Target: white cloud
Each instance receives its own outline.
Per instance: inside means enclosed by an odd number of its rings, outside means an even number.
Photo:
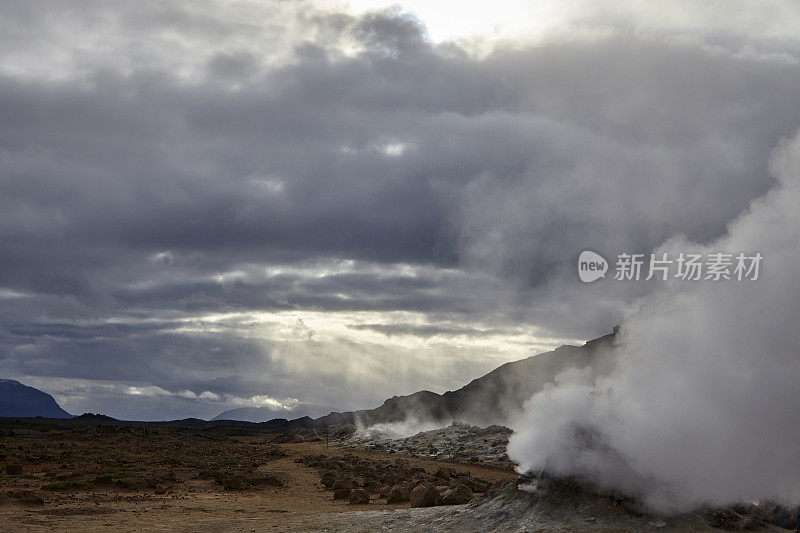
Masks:
[[[137,396],[171,396],[172,393],[159,387],[150,385],[151,386],[130,386],[125,389],[125,393],[130,395]]]

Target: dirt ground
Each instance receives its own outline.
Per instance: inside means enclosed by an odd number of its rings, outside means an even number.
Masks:
[[[395,460],[400,454],[328,446],[319,442],[272,445],[268,436],[219,437],[163,430],[138,433],[127,430],[95,428],[69,431],[19,431],[0,437],[0,531],[81,531],[96,530],[135,531],[148,530],[187,531],[369,531],[376,519],[399,518],[406,512],[422,518],[454,510],[452,506],[409,510],[409,502],[389,504],[373,495],[369,504],[351,505],[345,500],[335,500],[320,482],[319,471],[294,461],[309,454],[342,455],[350,453],[373,460]],[[410,466],[421,466],[431,473],[444,466],[465,470],[487,481],[512,480],[517,477],[511,470],[408,457]],[[244,486],[225,489],[230,479],[238,479]],[[8,471],[5,465],[16,465],[23,472]]]

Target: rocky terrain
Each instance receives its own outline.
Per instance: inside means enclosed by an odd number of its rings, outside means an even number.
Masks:
[[[42,419],[0,420],[0,522],[2,531],[75,530],[113,529],[126,531],[161,529],[172,531],[290,531],[331,530],[325,523],[356,508],[367,513],[390,512],[411,507],[420,497],[424,504],[456,504],[474,499],[516,478],[511,470],[426,459],[372,450],[328,446],[322,441],[271,444],[279,435],[267,431],[210,425],[202,429],[178,425],[126,423],[95,415],[85,415],[69,422]],[[340,490],[350,487],[346,496]]]
[[[516,483],[511,483],[483,498],[478,498],[463,506],[400,510],[390,513],[342,513],[334,517],[324,526],[319,522],[309,523],[308,531],[364,532],[369,531],[429,531],[458,533],[491,531],[512,533],[531,532],[644,532],[677,533],[715,531],[768,531],[777,532],[793,530],[795,515],[786,508],[768,504],[745,504],[725,509],[702,509],[693,513],[671,517],[662,517],[633,512],[612,495],[594,494],[575,484],[550,481],[547,486],[534,489],[524,483],[521,490]]]
[[[85,415],[69,421],[30,419],[0,421],[0,523],[3,531],[87,530],[252,531],[521,531],[785,531],[794,527],[797,511],[766,502],[744,503],[721,509],[701,509],[686,515],[666,517],[647,514],[632,497],[592,488],[573,480],[554,479],[543,474],[520,477],[498,462],[472,459],[490,453],[509,432],[500,426],[481,428],[460,424],[390,440],[370,439],[368,431],[351,431],[344,446],[318,435],[307,439],[243,426],[125,423],[97,415]],[[438,449],[463,446],[469,460],[459,462],[457,453],[429,453],[432,445]]]
[[[351,454],[336,456],[319,454],[304,456],[296,461],[317,469],[324,487],[333,492],[333,499],[346,499],[351,504],[365,504],[376,498],[386,499],[386,503],[410,502],[411,507],[430,507],[436,505],[454,505],[467,503],[480,494],[487,494],[505,485],[506,481],[490,482],[479,477],[473,477],[469,471],[440,466],[434,473],[421,466],[412,466],[406,458],[397,458],[393,461],[383,459],[378,461]]]
[[[461,423],[454,423],[445,427],[424,431],[408,436],[397,433],[391,425],[380,425],[359,430],[337,442],[342,445],[354,447],[362,447],[395,453],[402,453],[418,457],[428,457],[457,462],[486,464],[510,468],[514,466],[505,454],[511,430],[503,426],[494,425],[484,428]]]

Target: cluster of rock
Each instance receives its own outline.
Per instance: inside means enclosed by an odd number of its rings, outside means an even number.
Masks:
[[[508,439],[512,432],[509,428],[497,424],[483,428],[455,422],[448,426],[427,431],[423,431],[407,437],[399,436],[393,433],[390,426],[383,427],[379,426],[358,431],[341,444],[357,447],[364,447],[390,453],[401,453],[417,457],[427,457],[456,462],[471,462],[503,467],[513,466],[506,453]]]
[[[342,456],[308,455],[296,460],[319,471],[322,485],[333,492],[333,499],[347,500],[352,504],[365,504],[370,502],[373,497],[384,499],[389,503],[409,502],[412,507],[428,507],[436,505],[455,505],[469,502],[475,495],[489,492],[496,489],[497,485],[473,476],[467,471],[457,471],[444,467],[440,468],[434,473],[429,473],[424,467],[411,465],[406,459],[398,458],[393,462],[386,460],[373,460],[350,454]]]
[[[201,471],[198,476],[201,479],[213,479],[216,484],[220,485],[226,490],[234,490],[255,489],[263,487],[284,487],[284,481],[277,476],[269,473],[260,472],[254,469],[250,470],[244,470],[235,468],[221,471]]]

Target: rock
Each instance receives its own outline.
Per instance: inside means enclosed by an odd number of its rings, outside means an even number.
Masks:
[[[442,504],[447,505],[457,505],[467,503],[473,499],[473,493],[469,488],[463,485],[460,485],[455,488],[447,491],[442,496]]]
[[[165,474],[164,479],[168,481],[175,482],[179,479],[177,479],[177,475],[174,471],[170,471]]]
[[[333,496],[333,500],[348,499],[352,489],[348,488],[340,488],[338,489],[334,489]]]
[[[155,486],[155,494],[160,494],[158,495],[164,494],[168,491],[168,487],[166,485],[160,484]]]
[[[740,529],[742,518],[738,513],[730,509],[715,509],[708,512],[706,515],[709,525],[716,528],[728,530]]]
[[[333,484],[333,489],[352,489],[354,486],[353,480],[348,477],[340,477],[335,480]]]
[[[337,477],[336,473],[331,471],[332,472],[327,472],[321,477],[321,481],[324,486],[329,489],[333,488],[334,483]]]
[[[23,472],[22,465],[16,464],[10,464],[6,465],[6,473],[9,475],[21,475]]]
[[[409,468],[405,467],[396,467],[394,472],[399,480],[407,480],[411,479],[411,472]]]
[[[397,485],[391,489],[387,498],[387,503],[397,503],[402,502],[409,501],[410,497],[409,490],[403,486]]]
[[[796,518],[787,507],[767,502],[762,505],[764,512],[764,520],[769,523],[785,529],[795,529]]]
[[[412,507],[429,507],[434,506],[439,495],[439,494],[435,487],[431,485],[423,483],[423,484],[418,485],[411,491],[409,499]]]
[[[349,498],[349,504],[367,504],[371,501],[369,495],[366,490],[361,489],[355,489],[350,493]]]
[[[449,468],[445,467],[441,467],[436,471],[435,476],[438,478],[444,479],[448,479],[453,476],[452,475],[452,470]]]
[[[110,475],[104,475],[100,476],[96,476],[93,482],[95,484],[101,485],[104,484],[111,484],[112,482],[112,476]]]

